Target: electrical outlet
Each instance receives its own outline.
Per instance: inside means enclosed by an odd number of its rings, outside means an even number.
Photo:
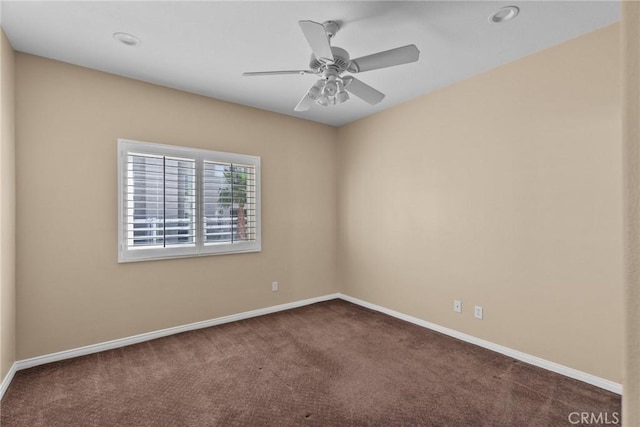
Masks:
[[[462,311],[462,302],[459,300],[454,300],[454,312],[461,313]]]
[[[483,318],[483,308],[480,306],[475,306],[474,313],[475,318],[482,320]]]
[[[272,282],[272,291],[274,292],[278,291],[279,287],[279,285],[277,281],[273,281],[275,282]]]

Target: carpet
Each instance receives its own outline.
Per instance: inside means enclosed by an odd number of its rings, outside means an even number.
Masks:
[[[333,300],[287,311],[175,335],[122,348],[40,366],[18,372],[0,404],[2,426],[371,426],[569,426],[571,413],[605,413],[609,420],[620,412],[621,398],[614,393],[526,364],[505,356],[341,300]]]

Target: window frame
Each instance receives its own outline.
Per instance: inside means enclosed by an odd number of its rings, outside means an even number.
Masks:
[[[118,231],[118,263],[205,256],[255,252],[261,252],[261,196],[260,157],[248,155],[199,149],[119,138],[117,142],[118,158],[117,163]],[[195,224],[196,235],[194,245],[175,245],[171,247],[153,248],[140,248],[130,249],[127,244],[127,223],[126,219],[128,206],[125,198],[127,194],[124,189],[128,179],[127,172],[128,153],[134,153],[195,159],[195,191],[196,195]],[[204,161],[245,165],[253,167],[255,171],[255,240],[230,242],[212,243],[206,244],[204,236],[204,165]]]

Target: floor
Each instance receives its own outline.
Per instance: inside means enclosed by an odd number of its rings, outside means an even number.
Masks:
[[[329,425],[352,426],[376,425],[472,426],[569,426],[579,412],[604,413],[611,422],[620,411],[620,396],[581,382],[523,363],[502,355],[341,300],[333,300],[292,310],[171,336],[131,346],[19,371],[1,402],[1,426],[214,426],[272,426]]]

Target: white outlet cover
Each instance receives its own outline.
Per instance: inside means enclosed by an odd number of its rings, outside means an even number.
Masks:
[[[475,318],[479,319],[483,319],[483,308],[480,306],[475,306],[474,313]]]
[[[454,311],[460,313],[462,312],[462,302],[459,300],[454,300]]]
[[[274,292],[278,291],[279,287],[279,285],[277,281],[273,282],[272,283],[272,291]]]

